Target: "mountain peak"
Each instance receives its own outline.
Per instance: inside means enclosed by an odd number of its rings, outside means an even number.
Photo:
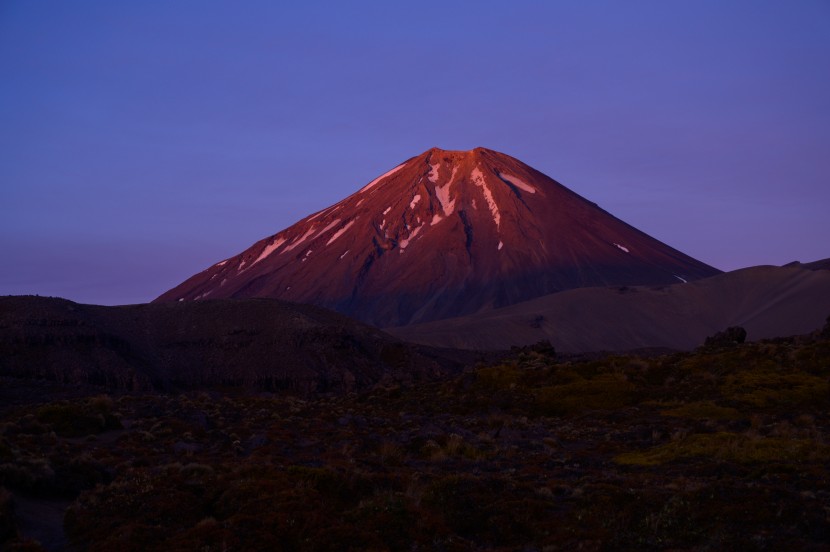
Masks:
[[[449,161],[458,161],[463,159],[470,160],[470,159],[479,160],[486,158],[484,157],[495,155],[497,156],[510,157],[505,154],[501,153],[482,147],[478,147],[468,150],[447,150],[436,147],[432,147],[414,159],[418,159],[422,157],[429,158],[440,158],[444,157]]]
[[[434,153],[443,154],[468,155],[466,156],[480,154],[483,152],[492,152],[494,151],[480,146],[469,150],[451,150],[443,149],[438,147],[434,147],[430,148],[421,155]]]
[[[471,313],[570,288],[591,285],[662,284],[692,280],[719,272],[632,228],[550,178],[508,155],[480,147],[466,151],[432,148],[388,170],[345,199],[257,243],[235,257],[222,261],[162,295],[157,301],[267,296],[328,307],[380,326],[392,326]]]

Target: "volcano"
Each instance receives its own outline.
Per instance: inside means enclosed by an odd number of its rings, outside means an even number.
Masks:
[[[234,298],[271,297],[326,307],[381,327],[399,326],[485,311],[567,289],[589,286],[664,284],[686,282],[718,274],[718,270],[677,251],[620,220],[540,172],[507,155],[480,147],[469,151],[450,151],[433,148],[392,168],[340,202],[314,214],[195,275],[157,298],[155,302]]]

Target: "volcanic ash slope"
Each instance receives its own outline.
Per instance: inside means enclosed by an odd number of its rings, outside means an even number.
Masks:
[[[381,327],[399,326],[490,310],[570,288],[607,285],[666,284],[709,277],[720,272],[668,246],[625,223],[536,170],[507,155],[482,148],[466,151],[447,151],[433,148],[392,168],[344,200],[258,242],[240,254],[217,263],[160,296],[158,302],[230,298],[270,297],[326,307]]]

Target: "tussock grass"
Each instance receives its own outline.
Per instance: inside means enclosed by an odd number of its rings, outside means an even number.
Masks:
[[[655,447],[649,450],[625,453],[615,457],[615,462],[625,465],[654,466],[683,459],[702,458],[744,464],[774,462],[830,461],[830,447],[805,439],[790,439],[752,436],[727,432],[719,432],[708,434],[693,434],[679,440]]]
[[[737,409],[718,405],[711,401],[696,401],[669,409],[661,411],[661,415],[666,416],[696,420],[737,420],[742,418],[741,414]]]
[[[520,351],[492,366],[472,366],[462,374],[424,383],[382,387],[359,393],[298,398],[291,395],[231,393],[138,394],[111,399],[105,396],[47,402],[40,395],[0,416],[0,507],[3,490],[74,497],[63,523],[71,546],[80,550],[664,550],[810,550],[824,547],[830,534],[830,484],[826,475],[830,459],[830,342],[794,338],[717,350],[656,356],[617,355],[559,359],[533,351]],[[106,433],[106,416],[124,420],[124,431]]]
[[[603,410],[619,408],[635,403],[635,386],[619,374],[602,374],[590,379],[585,379],[561,385],[544,387],[535,392],[536,406],[538,413],[548,416],[559,416],[573,414],[588,410]]]

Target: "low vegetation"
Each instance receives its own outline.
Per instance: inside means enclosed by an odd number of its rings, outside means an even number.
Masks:
[[[0,407],[0,538],[7,549],[38,550],[37,535],[21,533],[25,514],[14,510],[15,499],[70,500],[59,531],[67,546],[80,550],[295,550],[299,551],[360,550],[814,550],[830,548],[830,392],[830,340],[816,336],[709,347],[690,354],[561,359],[548,349],[518,351],[499,364],[472,368],[460,375],[426,384],[378,386],[366,392],[305,397],[217,390],[179,394],[128,394],[107,396],[78,389],[55,400],[49,384],[6,379],[0,385],[16,387],[16,400]]]

